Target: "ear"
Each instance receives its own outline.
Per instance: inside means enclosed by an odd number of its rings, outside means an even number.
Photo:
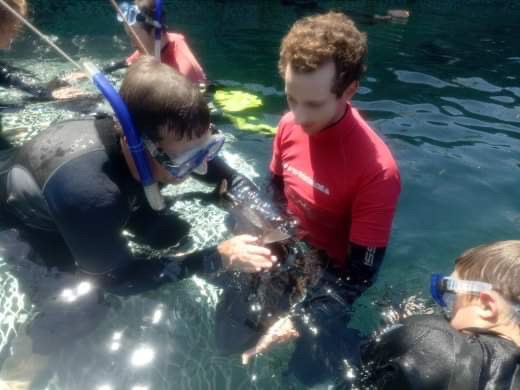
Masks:
[[[357,81],[350,82],[352,83],[346,88],[341,97],[341,98],[346,100],[347,101],[353,100],[352,99],[353,97],[357,91],[359,86],[359,81],[355,80]]]
[[[480,302],[478,312],[479,317],[484,320],[488,322],[496,322],[498,318],[499,314],[499,304],[495,295],[493,291],[484,291],[479,293],[479,298]]]

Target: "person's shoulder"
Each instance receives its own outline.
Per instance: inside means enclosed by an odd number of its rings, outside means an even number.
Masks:
[[[383,171],[388,176],[399,177],[399,169],[396,161],[388,145],[382,137],[371,126],[361,115],[357,109],[352,106],[348,126],[353,131],[354,137],[352,141],[356,146],[357,153],[362,154],[364,163],[368,165],[368,170]]]
[[[280,126],[294,125],[295,123],[294,119],[294,115],[291,110],[283,114],[280,120],[279,125]]]
[[[456,352],[454,348],[454,339],[457,333],[444,318],[432,315],[416,315],[405,320],[369,343],[363,350],[363,360],[370,368],[368,382],[377,384],[377,388],[386,389],[431,389],[446,388],[446,380],[450,378],[450,374],[455,362]]]
[[[185,41],[185,37],[183,34],[176,32],[168,32],[167,34],[169,42],[176,42]]]
[[[283,134],[287,132],[287,128],[288,129],[295,125],[294,117],[293,112],[289,111],[282,115],[282,116],[278,124],[277,133],[276,135],[279,137],[283,136]]]
[[[398,355],[403,353],[425,343],[436,345],[435,350],[439,349],[448,342],[453,339],[455,331],[443,317],[434,315],[415,315],[405,319],[399,324],[393,326],[388,330],[382,333],[375,344],[377,350],[384,352],[384,355]]]

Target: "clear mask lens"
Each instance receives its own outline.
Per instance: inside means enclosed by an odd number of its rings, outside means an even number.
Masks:
[[[135,5],[125,2],[118,5],[122,13],[130,26],[134,25],[137,21],[137,17],[140,13],[140,12],[139,8]],[[117,19],[120,23],[124,21],[122,17],[121,17],[118,12]]]

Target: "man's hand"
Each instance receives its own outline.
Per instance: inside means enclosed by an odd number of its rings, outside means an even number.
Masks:
[[[256,345],[256,346],[248,350],[242,354],[242,364],[248,364],[250,358],[265,351],[275,345],[283,343],[299,336],[299,334],[295,328],[293,323],[289,317],[282,317],[269,328],[265,335],[263,335]]]
[[[81,90],[77,88],[73,87],[63,87],[53,90],[51,93],[52,97],[57,100],[62,100],[80,97],[80,96],[84,96],[88,95],[88,94]]]
[[[277,260],[275,256],[272,255],[270,250],[264,247],[256,245],[258,238],[250,235],[239,235],[223,242],[217,247],[218,251],[222,257],[224,267],[228,269],[246,272],[258,272],[262,270],[270,269]]]

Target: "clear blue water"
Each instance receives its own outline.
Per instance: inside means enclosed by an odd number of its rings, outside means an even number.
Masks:
[[[403,188],[390,245],[378,283],[359,301],[354,324],[367,334],[380,324],[380,309],[412,295],[426,296],[428,276],[433,271],[450,272],[454,258],[465,249],[480,243],[518,237],[520,230],[520,95],[520,6],[513,1],[420,1],[416,2],[320,1],[321,9],[335,8],[352,14],[369,37],[368,69],[354,103],[388,142],[400,166]],[[292,346],[280,347],[258,358],[249,367],[241,367],[238,357],[222,357],[215,354],[211,342],[211,310],[214,291],[204,285],[187,281],[141,296],[125,299],[114,297],[108,318],[89,336],[51,359],[49,388],[90,389],[105,385],[115,389],[142,385],[151,388],[206,389],[287,388],[283,373]],[[261,97],[265,106],[255,112],[263,122],[275,126],[280,114],[287,109],[282,92],[283,87],[276,70],[277,52],[280,40],[294,20],[311,10],[261,0],[249,2],[229,1],[166,1],[171,28],[185,33],[210,78]],[[56,36],[60,45],[75,57],[88,57],[101,64],[121,57],[130,50],[124,34],[115,22],[108,1],[93,0],[57,1],[34,1],[33,21],[46,32]],[[26,32],[10,51],[1,57],[28,67],[43,79],[70,68]],[[219,125],[234,135],[233,150],[261,176],[265,173],[270,154],[271,137],[238,130],[221,118]],[[46,126],[49,120],[68,116],[53,105],[42,105],[28,113],[29,119],[11,114],[3,128],[28,126],[31,134]],[[364,23],[363,13],[384,13],[387,8],[409,8],[412,14],[408,21],[373,24]],[[153,346],[155,353],[152,363],[140,368],[131,365],[132,354],[142,345]],[[114,334],[124,332],[121,350],[110,350]],[[8,274],[0,269],[5,296],[11,294]],[[157,309],[164,313],[158,324],[150,320]],[[2,97],[17,98],[17,94],[3,93]],[[32,312],[27,304],[23,312]]]

